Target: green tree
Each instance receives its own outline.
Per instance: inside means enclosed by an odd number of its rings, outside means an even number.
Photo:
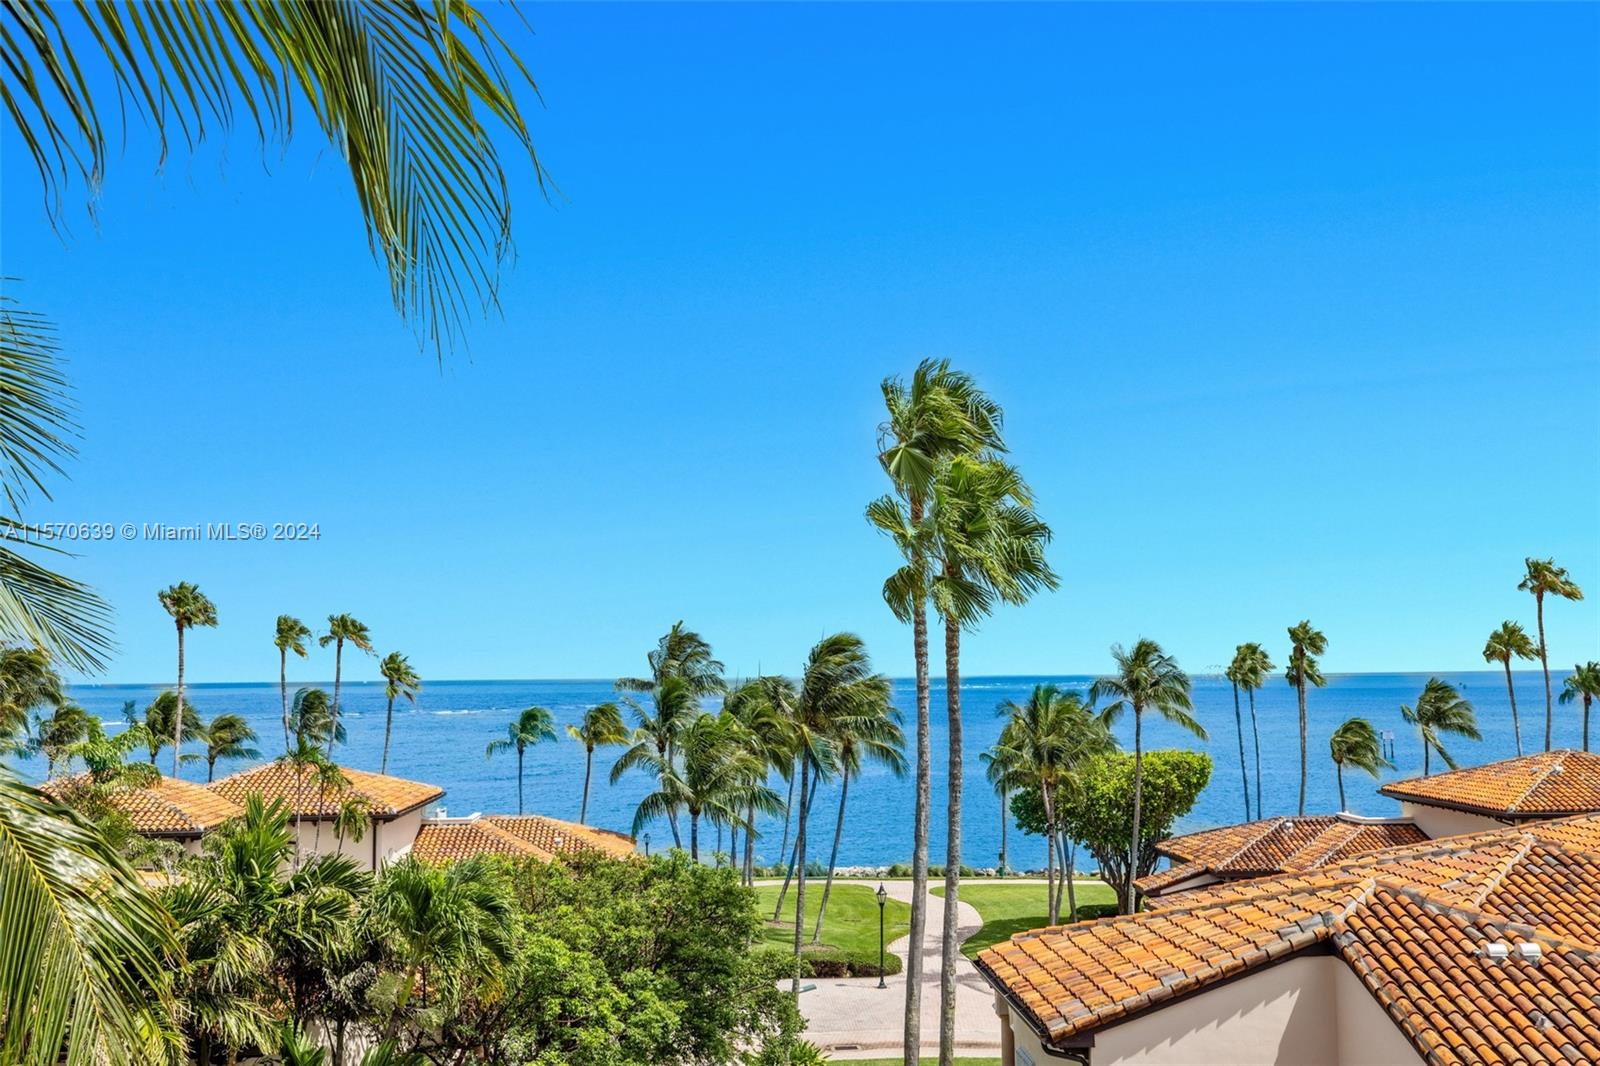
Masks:
[[[1382,747],[1377,733],[1368,720],[1354,716],[1341,724],[1330,737],[1330,755],[1335,765],[1341,811],[1347,810],[1342,774],[1344,767],[1349,766],[1365,771],[1376,779],[1381,769],[1392,766],[1382,755]]]
[[[313,636],[312,631],[299,619],[285,614],[277,617],[274,643],[280,654],[280,690],[284,737],[284,749],[286,753],[290,750],[290,708],[286,673],[287,655],[292,652],[303,659],[307,656],[307,641]]]
[[[1483,657],[1486,662],[1503,664],[1513,722],[1517,756],[1523,755],[1523,748],[1511,664],[1513,658],[1528,660],[1537,659],[1538,651],[1520,624],[1508,620],[1490,634],[1483,651]]]
[[[392,728],[393,705],[397,697],[402,697],[414,704],[422,683],[421,678],[409,662],[406,656],[398,652],[391,652],[380,661],[379,670],[385,681],[386,715],[384,745],[380,772],[386,773]]]
[[[332,643],[335,648],[335,675],[331,708],[333,720],[336,724],[342,710],[340,699],[342,674],[342,654],[346,643],[368,654],[374,654],[368,627],[348,613],[328,616],[328,631],[317,639],[320,646],[325,647]],[[327,753],[328,757],[332,759],[334,738],[330,732]]]
[[[1242,671],[1241,662],[1244,646],[1239,644],[1233,661],[1225,671],[1225,676],[1231,683],[1236,720],[1242,781],[1242,793],[1245,823],[1252,820],[1252,810],[1249,773],[1244,743],[1240,695]],[[1257,735],[1256,740],[1256,751],[1259,777],[1259,739]],[[1252,713],[1252,726],[1256,725]]]
[[[1307,780],[1307,687],[1323,687],[1326,683],[1316,657],[1325,653],[1327,644],[1324,634],[1314,628],[1307,619],[1287,630],[1292,645],[1286,678],[1297,694],[1300,746],[1300,778],[1298,814],[1304,817]]]
[[[862,698],[853,713],[839,717],[832,737],[841,780],[841,786],[834,838],[826,878],[812,935],[812,944],[819,944],[836,867],[844,823],[850,780],[859,775],[864,762],[870,762],[886,768],[897,777],[903,777],[906,767],[901,715],[892,702],[892,684],[884,675],[873,675],[877,680],[875,685],[865,680],[862,685]]]
[[[580,810],[580,824],[586,824],[591,781],[593,756],[597,747],[622,745],[628,741],[629,733],[621,718],[620,710],[615,703],[606,702],[590,707],[585,711],[579,724],[566,726],[567,733],[574,740],[584,745],[586,759],[584,784]]]
[[[257,734],[239,714],[225,713],[215,716],[204,728],[203,735],[207,743],[206,759],[208,771],[207,782],[213,781],[215,763],[220,759],[261,759],[261,751],[251,746],[257,739]]]
[[[134,1066],[169,1060],[179,1047],[166,959],[179,951],[168,916],[131,869],[84,819],[15,779],[8,770],[0,766],[0,884],[4,885],[4,906],[0,906],[0,942],[5,943],[6,965],[0,968],[0,1061],[18,1066],[55,1066],[59,1061]]]
[[[65,702],[56,706],[49,716],[36,714],[32,729],[33,736],[28,745],[29,752],[43,754],[46,760],[46,781],[54,777],[57,763],[70,759],[72,748],[88,736],[90,716],[76,703]]]
[[[1126,799],[1134,788],[1135,758],[1127,753],[1104,754],[1090,760],[1078,771],[1079,793],[1063,814],[1063,831],[1069,838],[1081,841],[1098,860],[1102,878],[1117,892],[1120,911],[1131,914],[1137,905],[1131,882],[1153,872],[1160,857],[1154,845],[1171,835],[1173,823],[1189,811],[1210,780],[1212,760],[1203,753],[1178,750],[1156,750],[1145,754],[1140,772],[1143,799],[1136,856],[1130,854],[1128,843],[1132,833],[1132,808]],[[1013,802],[1014,810],[1025,806],[1026,795],[1019,795]]]
[[[1246,643],[1237,646],[1235,656],[1228,669],[1228,677],[1246,693],[1251,717],[1255,775],[1255,818],[1264,817],[1259,730],[1254,695],[1256,691],[1263,687],[1275,667],[1265,649],[1259,643]]]
[[[1423,750],[1423,773],[1425,777],[1430,774],[1429,750],[1437,752],[1449,768],[1455,769],[1457,764],[1443,746],[1441,738],[1447,734],[1462,736],[1475,741],[1482,739],[1476,727],[1474,710],[1470,702],[1462,698],[1453,686],[1438,677],[1429,679],[1414,706],[1404,704],[1400,710],[1405,721],[1418,727]]]
[[[125,701],[122,712],[129,725],[143,725],[146,731],[146,741],[150,766],[155,766],[159,751],[167,746],[176,732],[175,720],[177,716],[178,701],[174,690],[164,690],[139,714],[133,701]],[[205,726],[193,704],[186,702],[183,707],[182,730],[193,736],[204,737]],[[197,762],[201,757],[193,752],[182,755],[183,762]]]
[[[752,806],[757,812],[772,814],[782,808],[776,793],[760,782],[759,771],[765,767],[744,736],[738,721],[702,712],[679,735],[678,748],[671,762],[654,768],[660,785],[639,803],[632,827],[636,837],[653,818],[666,816],[674,810],[685,810],[689,817],[690,853],[693,861],[699,862],[699,828],[703,817],[718,825],[745,825],[746,810]]]
[[[1566,680],[1559,701],[1564,705],[1576,701],[1581,701],[1582,711],[1582,745],[1585,752],[1589,751],[1589,725],[1591,708],[1595,699],[1600,697],[1600,662],[1591,661],[1585,664],[1575,664],[1573,672]]]
[[[759,762],[753,769],[754,778],[765,782],[774,771],[788,782],[790,792],[783,804],[786,831],[795,779],[795,738],[792,731],[790,710],[796,694],[791,683],[781,677],[759,677],[732,687],[724,701],[722,714],[736,720],[743,728],[743,735]],[[750,807],[746,812],[742,874],[744,882],[753,885],[756,812]],[[787,853],[787,833],[778,853],[780,858]],[[737,841],[732,851],[737,852]]]
[[[926,924],[929,816],[931,804],[930,681],[928,646],[927,601],[934,573],[927,514],[939,464],[953,455],[1003,450],[1001,409],[978,388],[971,377],[952,368],[947,360],[921,361],[908,384],[898,377],[885,378],[881,387],[887,415],[878,432],[878,461],[892,483],[893,494],[874,501],[867,508],[868,521],[893,541],[904,562],[884,583],[883,596],[897,619],[912,624],[916,691],[916,756],[913,849],[913,898],[910,924],[903,1045],[906,1066],[916,1066],[920,1041],[920,989]]]
[[[1129,856],[1125,863],[1125,884],[1119,887],[1119,901],[1125,914],[1137,902],[1133,884],[1140,864],[1138,857],[1143,842],[1142,811],[1144,779],[1142,737],[1143,715],[1148,710],[1206,740],[1207,731],[1192,715],[1191,682],[1174,659],[1154,641],[1140,638],[1130,650],[1114,644],[1111,651],[1117,672],[1096,680],[1089,691],[1091,706],[1109,700],[1101,709],[1101,718],[1109,727],[1123,712],[1132,710],[1134,718],[1134,741],[1131,824],[1127,839]]]
[[[514,751],[517,757],[517,775],[518,815],[523,814],[523,769],[525,753],[529,747],[543,741],[556,739],[553,716],[548,709],[538,706],[531,706],[522,711],[514,722],[508,724],[506,737],[489,743],[486,748],[486,760],[498,753]]]
[[[181,582],[158,592],[158,598],[163,608],[174,621],[177,637],[177,677],[176,690],[177,712],[172,718],[174,751],[172,776],[177,777],[182,753],[182,733],[185,723],[184,704],[185,632],[196,627],[215,627],[218,623],[215,605],[193,583]]]
[[[1519,590],[1532,593],[1536,602],[1539,659],[1542,667],[1546,708],[1545,751],[1551,750],[1553,741],[1553,703],[1543,611],[1546,595],[1573,601],[1582,600],[1582,589],[1572,581],[1565,568],[1557,566],[1552,559],[1537,559],[1529,556],[1525,561],[1525,574],[1518,586]]]
[[[0,754],[11,751],[21,752],[26,744],[25,736],[31,711],[42,706],[55,707],[65,701],[65,686],[60,676],[53,667],[48,653],[37,647],[8,647],[0,647]]]

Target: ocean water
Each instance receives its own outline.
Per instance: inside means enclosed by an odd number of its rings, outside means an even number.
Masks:
[[[415,705],[396,706],[389,773],[440,785],[450,814],[515,811],[517,763],[513,754],[486,759],[485,750],[522,708],[536,703],[550,709],[560,725],[577,721],[586,707],[616,697],[609,681],[428,682]],[[1328,686],[1308,694],[1308,812],[1331,812],[1337,808],[1337,789],[1326,742],[1333,729],[1350,716],[1367,717],[1379,730],[1393,730],[1396,768],[1384,780],[1421,773],[1420,741],[1399,715],[1400,705],[1414,701],[1428,674],[1355,674],[1330,676]],[[986,783],[977,755],[995,742],[1001,726],[995,707],[1007,699],[1024,700],[1034,685],[1047,681],[1082,691],[1093,678],[1075,677],[973,677],[961,685],[966,745],[962,861],[978,867],[995,865],[1000,839],[1000,803]],[[1195,714],[1211,735],[1205,742],[1152,716],[1146,720],[1146,747],[1190,747],[1209,752],[1215,764],[1211,782],[1178,832],[1240,821],[1245,816],[1231,686],[1219,676],[1194,678]],[[851,785],[840,859],[843,865],[876,865],[910,859],[913,781],[870,766]],[[1295,693],[1279,675],[1257,695],[1265,814],[1294,814],[1298,786],[1298,738]],[[584,750],[565,736],[529,750],[524,768],[528,811],[574,820],[579,812],[584,772]],[[1463,766],[1516,754],[1503,672],[1442,674],[1474,702],[1483,741],[1451,739],[1446,746]],[[279,692],[275,683],[193,685],[188,697],[204,719],[226,711],[245,715],[260,735],[259,746],[268,759],[282,750]],[[379,683],[349,683],[341,690],[349,741],[335,755],[342,764],[375,771],[379,768],[384,730],[384,694]],[[628,832],[637,801],[650,790],[644,775],[632,772],[612,786],[607,778],[618,748],[596,751],[590,823]],[[933,685],[933,819],[930,836],[933,861],[942,863],[945,849],[946,738],[944,686]],[[144,706],[161,690],[158,686],[75,686],[72,697],[111,726],[120,726],[124,700]],[[1535,671],[1515,673],[1525,750],[1542,749],[1544,721],[1543,678]],[[1345,777],[1349,808],[1366,815],[1396,815],[1399,805],[1375,793],[1378,782],[1356,772]],[[812,817],[812,853],[824,858],[836,823],[837,781],[818,798]],[[1043,867],[1043,842],[1012,830],[1008,841],[1013,868]],[[1580,746],[1580,707],[1556,703],[1554,738],[1557,747]],[[763,819],[756,850],[759,862],[777,862],[782,825]],[[904,713],[910,762],[914,709],[913,685],[906,679],[895,683],[895,700]],[[671,844],[667,825],[647,825],[653,850]],[[42,776],[42,760],[21,763],[24,776]],[[184,767],[183,777],[204,781],[204,764]],[[1130,718],[1117,728],[1123,743],[1132,744]],[[248,765],[218,763],[219,777]],[[715,844],[715,831],[702,829],[702,846]],[[1255,774],[1245,707],[1246,750]],[[1557,692],[1566,673],[1551,674]]]

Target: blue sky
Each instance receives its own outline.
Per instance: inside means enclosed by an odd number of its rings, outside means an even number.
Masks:
[[[96,222],[72,213],[65,239],[44,223],[30,165],[4,133],[3,272],[26,279],[16,294],[59,319],[86,430],[81,459],[39,521],[315,521],[314,544],[97,544],[71,565],[116,604],[120,652],[105,680],[157,681],[172,672],[172,634],[154,592],[177,579],[195,580],[218,602],[223,626],[191,641],[190,676],[211,681],[273,678],[272,618],[350,610],[430,677],[604,677],[637,670],[654,636],[680,616],[708,635],[734,671],[792,669],[823,632],[859,630],[890,673],[910,672],[910,640],[878,598],[893,556],[860,516],[884,484],[873,458],[879,380],[936,353],[971,371],[1007,408],[1009,441],[1055,530],[1060,592],[995,616],[965,643],[968,673],[1095,672],[1112,642],[1154,636],[1198,672],[1253,638],[1281,652],[1285,626],[1309,616],[1329,634],[1328,670],[1473,668],[1487,632],[1507,616],[1532,623],[1532,599],[1515,590],[1524,554],[1555,555],[1591,593],[1546,611],[1554,662],[1600,657],[1600,9],[1588,5],[534,6],[523,47],[545,93],[534,136],[564,195],[546,204],[516,171],[518,260],[504,281],[504,310],[441,368],[393,315],[339,162],[309,136],[265,160],[245,136],[156,170],[150,140],[135,129],[106,181]],[[324,655],[296,668],[303,679],[332,674]]]

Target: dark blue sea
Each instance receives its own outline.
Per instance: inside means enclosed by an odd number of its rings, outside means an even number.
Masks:
[[[534,703],[551,709],[559,723],[575,722],[588,705],[617,698],[609,681],[428,682],[415,707],[397,706],[389,773],[437,784],[448,791],[444,803],[451,814],[513,811],[516,803],[515,756],[485,757],[485,748],[521,709]],[[1309,810],[1331,813],[1338,798],[1326,741],[1334,728],[1350,716],[1366,716],[1378,730],[1393,730],[1397,769],[1385,778],[1421,773],[1420,741],[1400,717],[1400,704],[1413,702],[1429,674],[1361,674],[1331,676],[1327,687],[1309,693]],[[1087,688],[1088,677],[975,677],[962,684],[966,748],[963,861],[972,866],[994,866],[1000,838],[1000,807],[976,758],[999,734],[996,706],[1007,699],[1024,700],[1034,684],[1050,680],[1069,688]],[[1196,715],[1211,735],[1207,743],[1153,717],[1146,720],[1146,744],[1151,748],[1179,746],[1207,750],[1216,763],[1210,785],[1179,831],[1239,821],[1245,816],[1231,686],[1218,676],[1194,679]],[[908,860],[911,852],[912,782],[871,766],[851,785],[841,864],[876,865]],[[1293,813],[1297,797],[1298,757],[1295,695],[1280,675],[1257,695],[1266,814]],[[528,810],[573,820],[578,814],[584,770],[583,748],[565,737],[530,750],[525,767]],[[1446,745],[1464,766],[1515,754],[1504,674],[1472,672],[1445,675],[1475,705],[1483,742],[1452,739]],[[276,684],[193,685],[188,696],[204,719],[223,712],[242,713],[254,725],[267,758],[281,751],[280,702]],[[383,739],[384,698],[381,684],[345,684],[342,697],[350,742],[336,756],[345,765],[377,771]],[[597,751],[590,822],[625,831],[631,828],[634,805],[650,788],[642,775],[633,773],[612,787],[606,780],[617,749]],[[75,686],[71,696],[111,726],[120,726],[123,701],[134,700],[141,708],[160,691],[158,686]],[[945,733],[943,684],[936,681],[933,692],[934,733],[932,854],[939,863],[944,851]],[[1525,749],[1542,748],[1544,705],[1541,675],[1536,671],[1515,674]],[[1398,814],[1397,804],[1374,793],[1375,782],[1358,773],[1345,778],[1350,808],[1368,816]],[[830,841],[837,807],[835,782],[813,811],[813,840]],[[1043,842],[1011,832],[1012,867],[1043,867]],[[1579,708],[1556,704],[1556,746],[1580,746]],[[760,862],[776,862],[781,826],[763,823],[757,849]],[[905,714],[909,751],[914,709],[912,684],[896,682],[896,701]],[[654,849],[671,840],[665,824],[648,827]],[[185,767],[184,777],[204,781],[204,764]],[[42,776],[42,762],[21,763],[24,775]],[[1118,733],[1131,744],[1131,721],[1123,721]],[[245,766],[218,764],[219,775]],[[1558,693],[1565,671],[1552,677]]]

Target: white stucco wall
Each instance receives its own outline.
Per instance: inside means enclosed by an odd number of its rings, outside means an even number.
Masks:
[[[1091,1066],[1409,1066],[1422,1062],[1406,1039],[1340,959],[1329,955],[1303,956],[1189,996],[1126,1022],[1097,1031],[1090,1053]],[[1001,1066],[1040,1066],[1062,1060],[1046,1053],[1028,1023],[1012,1012],[1011,1027],[1016,1050],[1015,1063]]]
[[[376,822],[375,828],[370,826],[359,842],[347,836],[341,850],[330,820],[321,822],[320,844],[318,843],[317,822],[306,818],[300,826],[301,850],[303,856],[342,854],[363,869],[373,870],[374,840],[378,867],[409,854],[421,825],[424,810],[420,808],[392,820]]]
[[[1402,801],[1402,814],[1414,820],[1419,829],[1430,838],[1436,838],[1503,828],[1508,824],[1486,816]]]
[[[388,822],[379,824],[377,855],[379,866],[396,860],[409,853],[420,830],[424,811],[420,808]]]

